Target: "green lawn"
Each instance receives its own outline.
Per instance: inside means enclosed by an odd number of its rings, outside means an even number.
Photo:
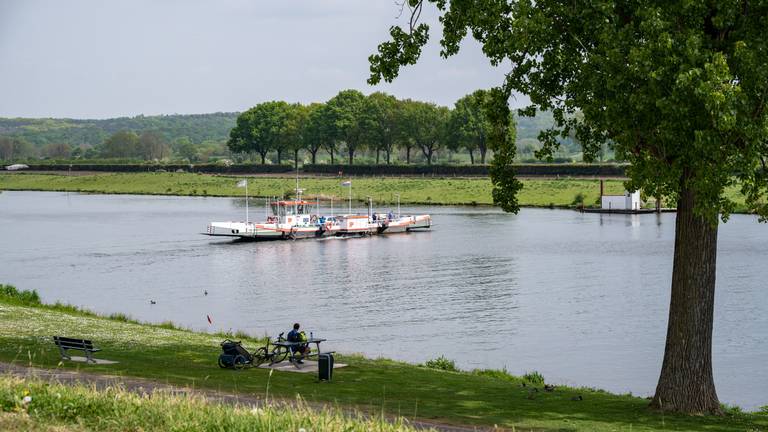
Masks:
[[[6,173],[0,175],[0,190],[69,191],[95,193],[213,196],[244,196],[245,190],[235,186],[240,177],[183,173],[111,173],[67,176],[59,174]],[[376,204],[394,203],[399,192],[402,204],[471,205],[492,205],[492,184],[488,178],[477,178],[387,177],[383,178],[361,177],[353,179],[353,199],[364,201],[370,195]],[[596,206],[599,195],[599,180],[566,178],[562,179],[523,179],[524,187],[519,195],[519,203],[524,206],[545,207],[574,207],[577,195],[582,194],[585,205]],[[293,193],[296,179],[288,177],[271,177],[260,176],[249,178],[249,195],[256,197],[282,196]],[[334,197],[338,200],[346,200],[348,191],[340,186],[342,179],[323,177],[301,177],[300,185],[308,196]],[[624,189],[622,180],[605,180],[605,193],[620,194]],[[726,194],[737,201],[737,212],[746,212],[741,195],[736,188],[730,188]]]
[[[277,372],[270,379],[267,370],[251,369],[240,371],[222,370],[215,365],[222,336],[103,318],[64,307],[44,306],[31,299],[25,303],[13,297],[0,296],[0,360],[42,367],[72,368],[107,374],[143,377],[169,383],[258,395],[265,395],[268,379],[270,395],[293,399],[297,394],[309,401],[332,402],[365,410],[463,424],[492,425],[549,431],[662,431],[747,431],[768,430],[768,416],[732,412],[722,417],[696,417],[664,415],[649,411],[646,399],[594,390],[558,387],[554,392],[532,391],[531,383],[523,388],[521,379],[499,371],[448,372],[382,359],[371,360],[355,356],[340,355],[337,361],[348,363],[349,367],[337,370],[332,383],[320,383],[311,375]],[[84,365],[60,361],[58,353],[50,339],[52,335],[90,338],[104,350],[99,357],[120,361],[114,365]],[[249,339],[244,344],[253,350],[257,342]],[[571,400],[580,395],[584,400]]]

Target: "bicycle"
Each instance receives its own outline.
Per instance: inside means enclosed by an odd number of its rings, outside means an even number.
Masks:
[[[265,346],[258,348],[253,354],[255,366],[258,366],[268,361],[270,365],[282,362],[287,358],[290,352],[289,349],[284,346],[274,346],[271,351],[269,349],[271,341],[268,337]],[[282,342],[286,340],[283,336],[285,332],[281,332],[278,336],[275,342]]]

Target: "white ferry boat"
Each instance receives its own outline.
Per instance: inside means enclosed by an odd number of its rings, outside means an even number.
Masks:
[[[320,215],[318,201],[303,201],[300,194],[298,200],[283,200],[266,203],[273,214],[261,222],[244,221],[214,222],[209,223],[205,234],[211,236],[220,236],[259,240],[312,238],[377,235],[430,229],[432,223],[430,215],[399,215],[391,211],[387,213],[374,213],[369,203],[369,214],[360,214]]]

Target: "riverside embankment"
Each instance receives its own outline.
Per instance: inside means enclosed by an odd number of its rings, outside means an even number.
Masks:
[[[274,373],[260,369],[237,371],[219,369],[215,364],[219,342],[223,336],[189,331],[170,325],[152,325],[135,322],[122,315],[104,317],[70,306],[41,304],[34,293],[20,292],[7,286],[0,289],[0,360],[26,366],[80,370],[92,374],[144,378],[172,385],[259,397],[293,400],[298,396],[312,403],[330,403],[367,412],[434,420],[450,424],[488,426],[497,425],[518,430],[612,431],[616,430],[651,431],[664,430],[697,431],[705,428],[722,431],[760,430],[768,426],[768,417],[731,410],[724,417],[695,417],[658,414],[647,409],[646,399],[625,395],[616,395],[598,390],[560,386],[548,392],[533,373],[528,377],[516,377],[498,370],[446,371],[382,359],[373,360],[353,355],[341,355],[339,359],[350,365],[336,373],[331,383],[318,383],[314,377],[306,374]],[[112,365],[90,365],[62,362],[49,336],[63,334],[93,339],[103,350],[98,356],[120,362]],[[8,379],[0,383],[0,396],[22,390],[23,385]],[[252,348],[261,340],[244,337],[244,344]],[[39,394],[44,392],[39,384],[27,385]],[[3,403],[3,407],[14,408],[11,403]],[[180,410],[179,422],[186,411]],[[86,411],[82,416],[97,415]]]

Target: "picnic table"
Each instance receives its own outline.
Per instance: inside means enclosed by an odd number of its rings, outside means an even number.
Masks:
[[[324,342],[327,339],[319,338],[309,338],[308,340],[299,342],[292,342],[284,340],[278,341],[271,343],[275,346],[282,346],[289,350],[290,353],[289,360],[296,368],[301,369],[301,365],[297,361],[307,357],[314,357],[321,354],[320,343]],[[295,355],[294,349],[300,346],[310,344],[315,344],[316,348],[315,352],[307,355]]]

